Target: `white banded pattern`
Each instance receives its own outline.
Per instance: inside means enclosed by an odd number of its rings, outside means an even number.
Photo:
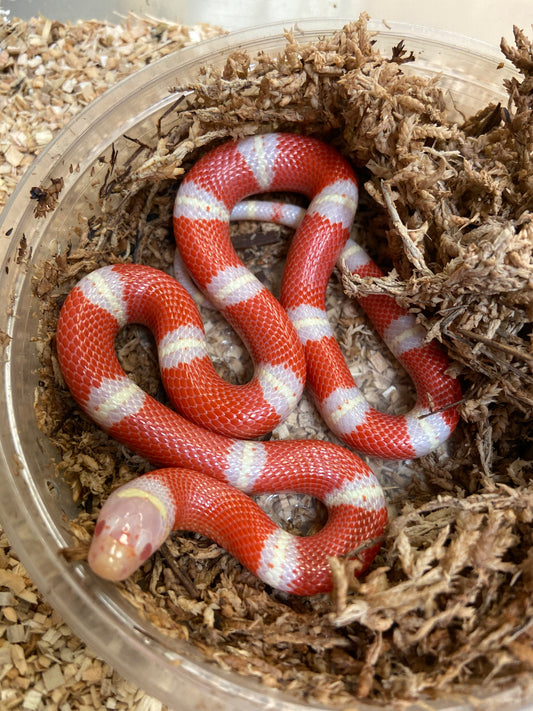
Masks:
[[[214,220],[229,221],[230,212],[224,203],[219,200],[210,192],[196,185],[195,181],[184,181],[181,186],[175,201],[173,214],[175,218],[184,217],[193,220]]]
[[[151,502],[157,509],[160,513],[164,523],[170,532],[175,519],[176,509],[172,495],[163,479],[152,477],[139,477],[123,485],[115,491],[115,495],[119,498],[129,498],[134,497],[145,498]]]
[[[421,457],[433,450],[449,437],[452,430],[439,412],[428,416],[427,410],[417,407],[406,416],[407,431],[417,457]]]
[[[376,479],[369,476],[364,478],[355,478],[351,481],[347,481],[340,487],[328,493],[324,498],[324,502],[327,507],[340,506],[338,505],[352,506],[368,510],[377,511],[386,505],[382,489]]]
[[[177,367],[182,364],[190,364],[195,358],[203,358],[208,354],[204,331],[197,327],[190,325],[177,326],[178,327],[165,335],[158,344],[158,352],[160,364],[162,368],[168,369]]]
[[[267,451],[264,444],[260,442],[248,441],[235,441],[231,448],[227,458],[227,467],[224,473],[227,482],[243,492],[249,492],[253,490],[257,478],[261,475],[267,459]]]
[[[354,181],[340,180],[327,185],[312,201],[307,212],[308,215],[318,215],[326,219],[332,224],[341,224],[343,228],[350,229],[356,212],[358,201],[358,192]]]
[[[408,313],[392,320],[383,334],[383,339],[394,356],[398,358],[402,355],[411,350],[420,348],[424,346],[425,336],[425,330],[417,323],[414,315]]]
[[[322,309],[305,304],[303,304],[293,309],[288,309],[287,313],[297,332],[302,345],[306,345],[310,341],[318,341],[325,337],[334,337],[333,331],[328,319],[326,312]]]
[[[266,289],[256,277],[243,265],[227,267],[219,272],[214,276],[206,287],[209,293],[210,298],[217,307],[222,308],[235,305],[250,299],[262,291]]]
[[[250,220],[272,222],[296,229],[307,211],[303,208],[289,203],[280,203],[262,200],[243,200],[234,207],[231,213],[231,220]]]
[[[283,590],[290,590],[299,568],[300,563],[297,546],[297,538],[284,530],[279,529],[267,537],[264,542],[257,574],[263,580],[274,587]]]
[[[348,271],[354,272],[370,263],[371,259],[367,252],[351,238],[349,238],[339,258],[338,263],[341,268],[344,266]]]
[[[143,407],[146,395],[134,382],[125,375],[123,377],[111,378],[104,378],[98,387],[92,387],[87,405],[92,417],[96,423],[105,430],[121,422],[125,417],[137,414]]]
[[[245,139],[238,144],[237,150],[244,160],[252,172],[258,184],[260,191],[265,191],[271,188],[274,175],[274,171],[276,163],[277,145],[277,136],[274,134],[264,134],[266,135],[255,136]]]
[[[336,433],[340,435],[347,435],[354,431],[357,427],[364,425],[370,407],[356,385],[350,388],[338,388],[331,393],[320,406],[320,410],[323,417],[327,422],[328,426]]]
[[[79,282],[78,286],[87,300],[106,311],[114,316],[120,327],[124,326],[127,322],[128,317],[126,304],[123,297],[123,286],[119,275],[113,271],[112,267],[104,267],[87,275]]]
[[[303,390],[303,384],[298,378],[292,369],[280,364],[261,363],[256,370],[256,375],[262,389],[264,400],[269,403],[276,413],[281,419],[285,419],[292,411],[300,398]]]

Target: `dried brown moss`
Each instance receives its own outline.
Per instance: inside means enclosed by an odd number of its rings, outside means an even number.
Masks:
[[[53,352],[54,324],[61,299],[77,277],[103,263],[132,258],[168,268],[171,262],[170,214],[177,180],[203,151],[223,140],[271,130],[297,131],[323,138],[339,148],[360,169],[367,193],[358,216],[359,231],[375,255],[394,269],[382,280],[341,275],[347,293],[390,293],[409,307],[448,351],[464,386],[463,421],[448,447],[409,466],[410,483],[404,490],[401,471],[384,465],[382,475],[391,496],[392,516],[385,543],[370,573],[354,583],[348,563],[332,562],[336,583],[333,595],[301,600],[269,590],[218,547],[194,535],[175,535],[149,565],[121,586],[124,595],[171,636],[187,639],[219,664],[310,701],[342,706],[361,698],[384,704],[393,700],[494,690],[531,683],[533,623],[532,355],[533,179],[533,46],[522,32],[515,30],[515,47],[503,42],[501,49],[523,75],[508,82],[508,106],[489,106],[460,126],[449,122],[445,98],[437,82],[403,72],[410,48],[397,47],[390,58],[382,56],[374,45],[364,17],[334,35],[311,44],[300,44],[291,32],[281,56],[233,54],[221,71],[207,66],[192,87],[176,87],[177,103],[161,125],[158,145],[139,149],[124,170],[111,162],[102,190],[103,213],[71,253],[46,264],[36,278],[36,289],[48,305],[43,317],[41,423],[63,454],[58,468],[70,478],[75,496],[85,511],[74,526],[83,555],[98,505],[108,490],[149,466],[98,431],[79,414],[64,389]],[[375,340],[358,311],[342,301],[341,286],[332,286],[327,303],[339,318],[338,334],[350,355],[360,350],[379,384],[382,369]],[[284,239],[257,252],[252,237],[242,248],[255,270],[275,283],[272,267],[284,253]],[[303,404],[294,421],[274,436],[326,436],[308,404]],[[154,357],[143,332],[118,344],[127,372],[136,373],[139,359]],[[238,345],[217,321],[214,354],[220,360],[235,347],[235,364],[243,359]],[[163,397],[152,369],[144,367],[138,381],[154,395]],[[221,368],[231,372],[231,358]]]

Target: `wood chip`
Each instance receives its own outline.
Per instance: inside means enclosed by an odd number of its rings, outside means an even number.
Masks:
[[[45,688],[48,692],[61,686],[64,684],[64,677],[60,665],[56,664],[44,671],[42,676]]]

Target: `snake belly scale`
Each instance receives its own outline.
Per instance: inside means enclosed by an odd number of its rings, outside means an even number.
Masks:
[[[383,492],[371,469],[349,448],[320,440],[260,441],[254,439],[270,431],[294,409],[306,384],[329,427],[351,447],[377,456],[400,459],[421,456],[446,440],[459,419],[454,403],[461,398],[458,382],[445,373],[449,361],[435,344],[427,343],[415,320],[388,297],[367,297],[362,302],[373,323],[414,380],[418,400],[412,412],[401,416],[387,416],[369,408],[355,385],[336,342],[325,311],[325,286],[338,259],[362,275],[381,274],[365,252],[348,239],[357,204],[357,185],[351,166],[331,147],[315,139],[277,132],[223,144],[200,159],[185,177],[177,193],[173,217],[177,248],[195,283],[232,324],[250,351],[255,369],[251,381],[243,385],[230,385],[219,378],[209,359],[200,315],[188,291],[172,277],[151,267],[129,264],[106,266],[84,277],[65,299],[57,326],[57,353],[64,378],[80,408],[104,430],[160,468],[139,477],[114,491],[101,509],[89,554],[89,564],[101,577],[124,580],[160,546],[172,530],[193,530],[216,541],[271,587],[306,596],[331,590],[330,556],[358,557],[358,574],[365,570],[378,552],[387,517]],[[287,258],[279,301],[243,266],[228,238],[231,211],[247,196],[272,191],[304,193],[311,201],[296,230]],[[136,386],[123,372],[114,349],[115,336],[124,325],[134,322],[147,326],[155,335],[163,384],[174,409],[163,405]],[[318,533],[307,537],[294,536],[278,528],[248,494],[287,491],[313,495],[328,508],[328,521]],[[283,221],[283,214],[268,219]]]

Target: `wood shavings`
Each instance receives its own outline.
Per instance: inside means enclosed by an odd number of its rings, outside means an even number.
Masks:
[[[151,699],[141,694],[132,686],[126,683],[107,665],[89,653],[82,642],[76,638],[34,589],[31,582],[16,558],[11,555],[6,537],[0,534],[1,567],[0,572],[0,607],[2,611],[2,620],[0,624],[0,669],[1,673],[0,702],[1,709],[18,709],[69,708],[68,703],[77,708],[97,708],[136,709],[141,697]],[[162,710],[162,705],[154,701],[154,709]]]
[[[379,473],[391,499],[392,522],[374,569],[361,581],[354,580],[350,562],[332,561],[336,585],[333,595],[300,600],[268,590],[217,546],[193,534],[174,534],[154,559],[118,588],[127,600],[171,639],[187,640],[213,662],[312,703],[352,707],[360,698],[388,707],[412,698],[472,696],[480,686],[503,706],[530,685],[533,606],[531,383],[532,171],[531,42],[516,29],[514,47],[502,42],[502,50],[525,76],[508,82],[509,106],[488,107],[459,126],[448,122],[444,96],[435,81],[407,74],[402,69],[411,49],[400,44],[388,58],[377,52],[364,17],[332,36],[304,45],[289,31],[285,50],[277,57],[235,52],[220,71],[207,66],[189,87],[175,87],[176,99],[154,146],[138,146],[126,172],[113,164],[100,192],[104,208],[68,256],[60,256],[35,270],[35,290],[43,298],[42,383],[37,416],[61,454],[60,472],[69,471],[69,482],[83,512],[71,526],[79,545],[69,555],[83,558],[98,507],[108,490],[147,469],[149,465],[111,441],[77,414],[61,380],[53,348],[54,325],[61,297],[78,277],[103,263],[135,257],[168,269],[171,261],[169,220],[176,182],[195,159],[216,142],[268,130],[292,130],[318,135],[336,146],[363,172],[366,190],[355,227],[362,240],[392,271],[381,281],[346,276],[328,290],[328,310],[367,395],[385,407],[397,407],[406,391],[401,377],[389,391],[398,397],[383,398],[383,384],[397,371],[380,353],[371,329],[351,302],[342,303],[343,293],[390,293],[414,311],[432,336],[444,342],[465,385],[462,426],[447,448],[403,469],[384,463]],[[43,629],[37,634],[47,654],[26,649],[25,619],[18,609],[18,570],[3,585],[5,618],[11,626],[6,692],[14,705],[59,704],[76,692],[83,703],[104,706],[112,688],[118,708],[134,708],[140,697],[87,652],[39,602],[31,603]],[[161,31],[156,21],[139,26],[132,19],[118,28],[89,23],[89,56],[99,57],[93,64],[77,54],[73,37],[52,59],[61,67],[60,97],[70,112],[113,78],[147,56],[146,34]],[[276,266],[287,244],[256,237],[258,226],[244,226],[234,231],[251,266],[276,289]],[[162,398],[145,334],[132,329],[119,344],[120,357],[132,375],[140,362],[147,364],[140,376],[143,387]],[[219,371],[237,381],[248,377],[239,342],[212,317],[212,352]],[[14,31],[16,40],[0,60],[23,89],[32,70],[43,83],[38,52],[18,48],[23,32]],[[309,402],[304,400],[294,418],[272,435],[328,437]],[[40,143],[12,121],[13,146],[6,184]],[[42,39],[68,37],[66,28],[42,20],[28,34],[39,51]],[[125,64],[120,50],[125,34],[136,45]],[[17,111],[30,111],[25,90],[12,102]],[[106,213],[106,200],[119,199],[119,211]],[[79,63],[86,67],[91,79],[78,81]],[[41,98],[45,116],[50,106]]]
[[[5,204],[19,177],[42,148],[77,112],[117,81],[158,58],[196,41],[220,34],[222,30],[208,26],[188,27],[180,24],[139,17],[132,14],[120,24],[115,25],[95,20],[71,25],[40,17],[26,22],[0,18],[0,107],[3,116],[0,125],[0,153],[6,160],[0,162],[0,204]],[[35,124],[35,116],[39,115],[39,124]]]

